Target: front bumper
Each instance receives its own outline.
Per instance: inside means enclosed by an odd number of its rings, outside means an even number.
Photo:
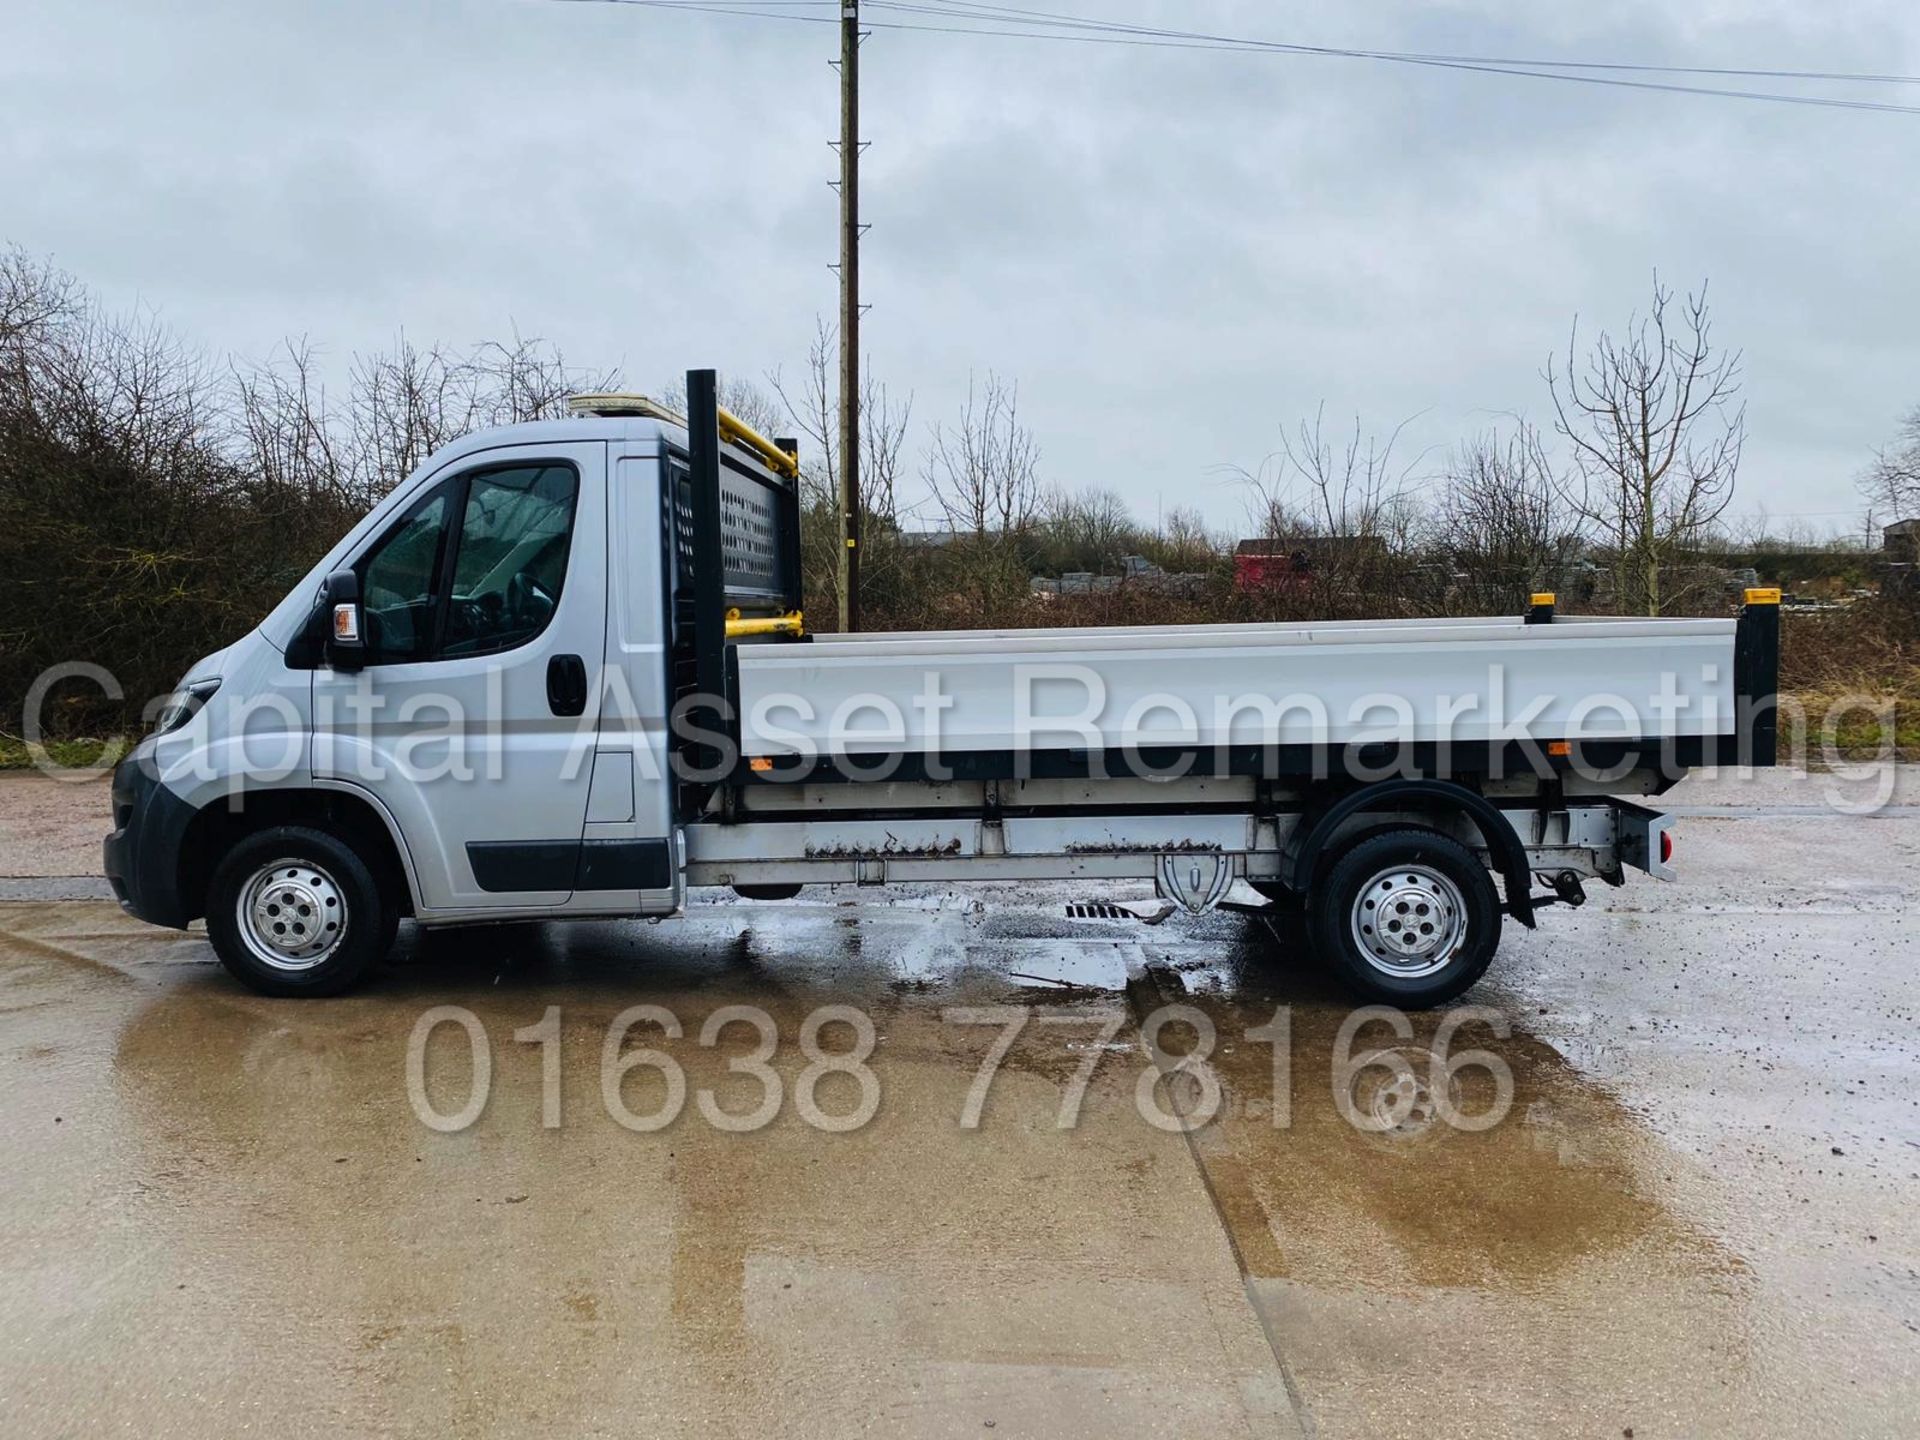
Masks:
[[[103,843],[103,871],[122,907],[141,921],[183,929],[198,910],[181,892],[183,847],[196,811],[160,781],[137,755],[120,763],[112,779],[113,830]]]

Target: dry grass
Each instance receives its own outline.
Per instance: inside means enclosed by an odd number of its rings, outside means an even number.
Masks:
[[[97,764],[111,742],[96,738],[77,738],[73,739],[50,739],[44,742],[49,757],[55,765],[65,768],[87,767]],[[14,736],[0,733],[0,770],[31,769],[34,760],[24,740]]]
[[[1782,694],[1805,708],[1812,740],[1817,745],[1822,723],[1829,715],[1837,718],[1837,746],[1849,758],[1879,754],[1890,743],[1904,759],[1920,756],[1920,614],[1909,604],[1877,599],[1841,611],[1809,615],[1785,614],[1782,632],[1781,683]]]

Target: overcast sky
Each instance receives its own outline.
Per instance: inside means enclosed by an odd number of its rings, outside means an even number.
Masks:
[[[1148,521],[1160,506],[1197,505],[1227,530],[1246,512],[1230,467],[1258,467],[1288,421],[1317,407],[1385,429],[1408,419],[1401,452],[1435,465],[1449,444],[1509,411],[1549,418],[1542,367],[1573,319],[1618,326],[1644,301],[1653,269],[1682,287],[1711,276],[1717,339],[1745,351],[1750,433],[1738,508],[1851,527],[1859,470],[1920,396],[1920,116],[1776,106],[1339,59],[1118,47],[877,30],[864,50],[867,347],[878,375],[915,397],[916,419],[952,418],[973,371],[1017,378],[1050,483],[1111,485]],[[521,328],[648,389],[696,364],[754,377],[800,368],[815,321],[836,305],[834,26],[550,0],[7,0],[0,12],[0,238],[56,260],[116,305],[142,303],[209,348],[264,356],[283,335],[307,333],[336,366],[394,336],[465,343]],[[1920,7],[1907,0],[1611,0],[1611,4],[1026,0],[1032,7],[1307,43],[1556,58],[1920,74]],[[1801,88],[1920,105],[1920,86]],[[832,13],[774,0],[767,10]]]

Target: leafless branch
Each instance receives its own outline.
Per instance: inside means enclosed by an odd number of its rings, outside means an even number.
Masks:
[[[1740,400],[1741,356],[1714,348],[1705,285],[1679,305],[1655,275],[1650,310],[1632,319],[1620,340],[1604,331],[1580,359],[1577,320],[1570,334],[1564,371],[1548,361],[1546,376],[1555,406],[1556,430],[1570,444],[1574,470],[1562,481],[1562,496],[1596,529],[1614,553],[1619,602],[1625,609],[1657,616],[1684,598],[1663,591],[1662,573],[1699,540],[1731,504],[1745,432],[1745,407]]]

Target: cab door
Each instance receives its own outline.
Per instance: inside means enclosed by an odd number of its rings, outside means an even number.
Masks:
[[[399,826],[427,911],[560,910],[576,888],[593,762],[606,630],[605,442],[506,446],[465,456],[428,481],[351,563],[359,578],[365,637],[364,668],[353,674],[323,667],[314,674],[314,781],[365,792],[384,807]]]

